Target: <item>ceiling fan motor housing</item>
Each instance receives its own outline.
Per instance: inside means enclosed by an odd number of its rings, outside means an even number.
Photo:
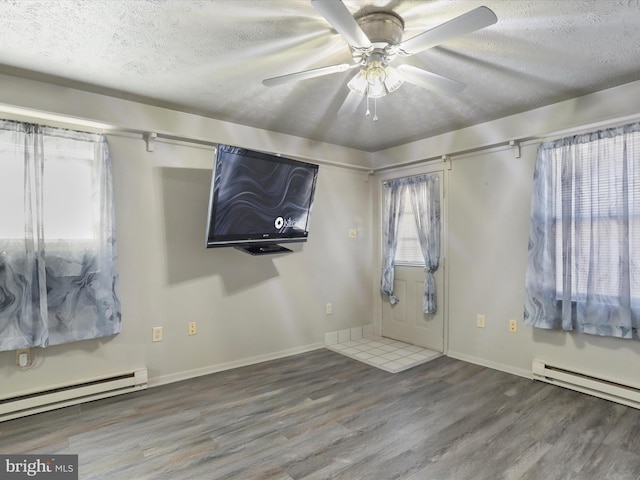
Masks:
[[[395,13],[387,12],[379,12],[366,15],[357,20],[358,24],[373,44],[380,43],[384,43],[392,45],[396,45],[401,42],[404,28],[404,22],[402,18]]]
[[[373,45],[373,51],[362,51],[361,49],[353,48],[353,58],[356,63],[366,64],[368,59],[374,52],[379,53],[383,53],[385,58],[385,63],[389,62],[389,48],[401,44],[404,27],[404,22],[402,18],[396,14],[391,12],[377,12],[368,14],[358,19],[357,23]]]

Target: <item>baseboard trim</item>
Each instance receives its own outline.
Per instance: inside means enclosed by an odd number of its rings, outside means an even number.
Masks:
[[[232,369],[248,366],[268,361],[308,352],[324,348],[325,344],[323,342],[303,346],[248,358],[181,372],[161,376],[153,378],[149,378],[148,385],[149,388],[177,382]]]
[[[534,379],[530,370],[517,368],[507,365],[495,362],[461,353],[449,350],[446,355],[449,357],[459,360],[493,369],[530,379]]]
[[[239,360],[181,372],[149,378],[148,383],[148,387],[150,388],[219,372],[247,366],[309,352],[324,348],[326,343],[322,342],[280,351]],[[449,350],[445,355],[451,358],[482,366],[507,373],[530,379],[533,378],[530,370],[522,369],[457,352]]]

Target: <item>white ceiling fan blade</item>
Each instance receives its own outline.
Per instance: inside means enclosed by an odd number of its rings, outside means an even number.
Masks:
[[[349,115],[354,113],[362,101],[364,96],[357,94],[350,90],[349,89],[349,93],[338,111],[336,115]]]
[[[467,85],[418,68],[407,64],[404,64],[397,67],[404,80],[417,86],[443,94],[453,94],[461,92]]]
[[[497,18],[494,12],[485,6],[481,6],[427,31],[403,42],[399,46],[399,52],[404,55],[412,55],[445,42],[455,37],[464,35],[489,26],[497,22]]]
[[[341,0],[311,0],[312,4],[315,8],[333,27],[339,34],[343,36],[350,45],[358,49],[368,49],[372,48],[372,44]]]
[[[359,65],[339,64],[336,65],[318,68],[284,75],[263,80],[263,85],[270,87],[294,81],[309,79],[334,73],[342,72]]]

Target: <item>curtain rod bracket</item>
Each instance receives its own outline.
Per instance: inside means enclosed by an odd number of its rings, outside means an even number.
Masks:
[[[446,154],[443,154],[441,157],[442,161],[447,164],[447,169],[450,170],[451,170],[452,167],[451,156]]]
[[[144,133],[144,137],[146,144],[146,148],[147,152],[152,152],[154,151],[154,147],[155,141],[157,137],[157,133],[154,132]]]
[[[511,140],[510,142],[509,140],[509,145],[512,147],[515,158],[520,158],[521,156],[521,149],[520,142],[515,140]]]

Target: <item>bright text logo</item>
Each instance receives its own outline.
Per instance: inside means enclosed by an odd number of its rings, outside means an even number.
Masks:
[[[60,480],[78,480],[78,455],[0,455],[0,478],[8,480],[33,479]]]

